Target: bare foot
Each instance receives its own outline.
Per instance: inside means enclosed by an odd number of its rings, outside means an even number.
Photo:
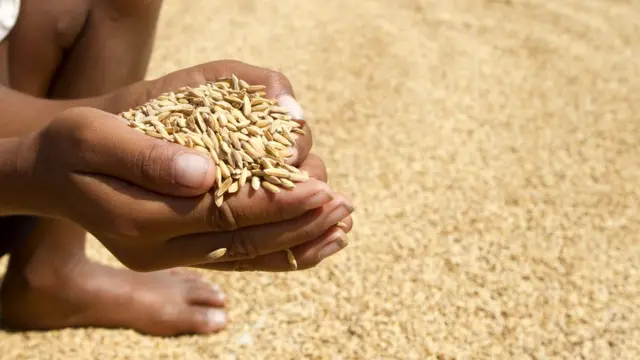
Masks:
[[[218,287],[209,285],[198,278],[174,270],[142,274],[123,269],[116,269],[87,261],[63,272],[38,275],[35,268],[23,273],[10,269],[5,276],[0,296],[2,323],[10,328],[23,329],[52,329],[70,327],[89,326],[131,328],[143,333],[162,336],[190,333],[208,333],[217,331],[225,327],[224,296]],[[43,267],[41,271],[52,271]]]
[[[49,240],[23,253],[12,253],[9,266],[0,291],[0,311],[3,325],[20,330],[41,330],[71,327],[93,326],[115,328],[130,328],[146,334],[165,336],[184,334],[216,332],[225,327],[224,295],[218,286],[206,283],[194,273],[176,270],[148,273],[138,273],[125,269],[117,269],[91,262],[84,255],[83,251],[70,251],[56,242],[49,232]],[[37,238],[45,235],[36,231],[29,243],[38,243]]]

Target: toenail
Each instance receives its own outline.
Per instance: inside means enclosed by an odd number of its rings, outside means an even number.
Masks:
[[[211,286],[213,291],[215,292],[219,292],[221,291],[221,287],[217,284],[215,284]]]
[[[226,324],[227,318],[226,320],[226,315],[224,311],[219,309],[209,309],[207,312],[207,321],[211,327],[218,327],[223,326]]]
[[[223,302],[224,302],[226,297],[224,293],[220,292],[219,292],[215,294],[215,298],[216,297],[218,301]]]

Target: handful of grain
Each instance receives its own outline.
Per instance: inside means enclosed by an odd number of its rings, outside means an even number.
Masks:
[[[295,187],[295,182],[307,181],[309,175],[284,162],[291,154],[288,149],[295,144],[294,133],[304,135],[301,125],[290,117],[286,109],[277,105],[277,100],[266,99],[266,87],[262,85],[251,85],[233,75],[214,82],[208,82],[195,88],[182,87],[175,92],[168,92],[120,115],[128,121],[131,127],[147,135],[189,147],[210,155],[216,165],[216,178],[212,189],[215,195],[215,202],[218,207],[222,205],[225,193],[232,195],[248,183],[255,191],[261,187],[276,194],[282,188],[290,189]]]

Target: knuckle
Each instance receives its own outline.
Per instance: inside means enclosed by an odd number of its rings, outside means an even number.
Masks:
[[[66,138],[68,144],[80,144],[88,138],[91,133],[89,123],[85,121],[86,115],[86,111],[81,108],[70,108],[58,114],[46,129],[46,133],[55,136],[62,136]]]
[[[311,240],[315,238],[316,236],[315,232],[312,228],[308,227],[303,227],[297,231],[297,235],[296,233],[295,238],[297,244],[301,244]]]
[[[223,202],[221,206],[217,208],[211,207],[214,208],[212,215],[208,217],[210,224],[211,229],[215,230],[228,231],[233,231],[238,230],[239,226],[237,218],[241,217],[241,214],[237,215],[234,215],[234,210],[227,202]]]
[[[230,232],[230,256],[239,256],[245,258],[252,259],[256,257],[261,254],[260,250],[255,242],[252,237],[248,236],[245,231],[234,230]]]
[[[138,172],[141,178],[148,181],[152,181],[164,179],[173,179],[173,170],[169,168],[164,167],[163,160],[167,154],[167,148],[160,142],[152,141],[150,146],[141,147],[133,157],[132,162],[136,165],[132,167]]]
[[[271,207],[273,208],[269,211],[273,211],[273,216],[276,222],[283,221],[289,218],[291,214],[295,209],[291,206],[291,202],[286,198],[278,198],[276,206]]]

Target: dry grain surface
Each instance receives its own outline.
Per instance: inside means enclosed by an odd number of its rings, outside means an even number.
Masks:
[[[1,359],[449,359],[640,359],[640,6],[637,1],[609,0],[484,0],[378,0],[374,1],[308,0],[255,1],[167,0],[149,76],[154,77],[185,66],[219,58],[234,58],[283,70],[292,80],[314,130],[315,150],[327,160],[332,185],[354,197],[357,208],[356,226],[347,249],[313,270],[288,274],[204,273],[221,284],[232,297],[231,327],[221,334],[164,339],[143,336],[130,331],[90,329],[0,334]],[[89,248],[93,257],[115,264],[113,260],[94,240]]]

